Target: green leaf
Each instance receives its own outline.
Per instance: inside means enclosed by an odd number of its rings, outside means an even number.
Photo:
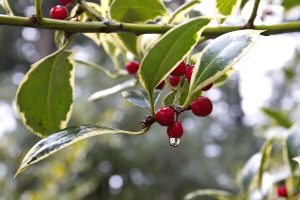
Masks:
[[[290,128],[292,125],[292,123],[287,115],[283,111],[270,108],[262,108],[262,110],[276,126],[277,125],[287,128]]]
[[[111,17],[116,20],[120,22],[127,22],[131,23],[135,22],[145,22],[145,21],[154,19],[159,16],[165,15],[167,11],[162,1],[163,0],[150,0],[152,1],[146,0],[114,0],[112,3],[110,10]]]
[[[88,99],[90,101],[94,101],[102,98],[107,97],[114,94],[127,89],[135,86],[137,82],[137,80],[135,79],[131,79],[124,82],[107,89],[101,90],[91,95]]]
[[[101,43],[104,50],[111,59],[115,67],[115,69],[119,69],[120,68],[120,64],[119,63],[118,58],[121,53],[121,49],[118,47],[122,46],[122,45],[119,40],[119,37],[116,35],[118,34],[104,34],[106,35],[102,35],[102,40],[101,38],[102,43]]]
[[[227,16],[232,14],[234,10],[240,6],[241,2],[241,0],[217,0],[216,4],[217,8],[218,9],[220,14]]]
[[[150,106],[150,102],[149,102],[147,97],[147,93],[141,90],[136,90],[138,91],[126,91],[122,92],[122,96],[128,100],[128,101],[137,106],[140,107],[144,108],[150,111],[151,107]],[[160,91],[155,91],[153,95],[154,102],[156,103],[160,95]]]
[[[83,33],[85,36],[89,38],[93,41],[98,45],[100,46],[101,42],[101,34],[99,33]],[[79,21],[84,22],[89,18],[94,19],[92,20],[98,21],[97,19],[88,13],[87,12],[83,12],[78,18]],[[86,2],[88,6],[92,8],[100,14],[102,10],[100,6],[101,5],[99,5],[95,3],[90,2]],[[70,15],[73,16],[75,16],[76,12],[78,9],[78,5],[76,5],[72,10]]]
[[[196,198],[194,197],[206,196],[219,200],[231,200],[235,199],[233,195],[226,191],[210,189],[207,189],[203,190],[198,190],[190,193],[186,195],[185,194],[184,200],[188,200]]]
[[[235,69],[231,68],[227,70],[227,72],[214,81],[214,87],[218,87],[224,84],[228,81],[230,76],[231,76],[234,71],[234,70]]]
[[[293,171],[298,168],[297,163],[294,161],[293,160],[294,158],[299,156],[300,154],[300,126],[299,124],[295,124],[289,131],[288,137],[287,137],[286,141],[287,155],[289,163]]]
[[[300,1],[298,0],[283,0],[282,2],[282,6],[286,9],[288,10],[293,8],[297,6],[300,6]]]
[[[0,0],[0,4],[3,8],[6,14],[7,15],[14,16],[14,14],[8,2],[8,0],[2,0],[1,2]]]
[[[139,71],[139,79],[141,83],[148,93],[148,94],[152,94],[156,86],[167,77],[170,72],[175,68],[194,47],[196,45],[201,33],[210,21],[210,19],[204,18],[195,18],[185,23],[179,25],[167,32],[164,36],[160,38],[157,42],[148,52],[144,57],[141,64]]]
[[[58,51],[43,59],[33,65],[22,81],[18,89],[16,102],[18,111],[21,117],[21,119],[28,129],[40,136],[46,136],[51,133],[66,127],[69,120],[72,108],[73,100],[74,80],[73,53],[69,51]]]
[[[300,167],[300,156],[294,158],[291,160],[293,160],[299,164]]]
[[[269,159],[271,154],[272,148],[273,148],[274,138],[267,140],[263,146],[261,150],[262,156],[262,158],[260,164],[258,176],[258,188],[261,188],[262,186],[263,176],[267,168]]]
[[[259,152],[255,154],[251,156],[251,157],[247,162],[244,167],[243,167],[239,176],[239,181],[241,188],[242,192],[247,194],[253,181],[259,171],[261,163],[262,157],[263,157],[261,152]]]
[[[168,106],[173,105],[173,104],[176,94],[176,93],[172,91],[170,92],[164,97],[163,101],[162,101],[164,106]]]
[[[138,58],[142,57],[141,56],[140,54],[141,44],[141,37],[139,37],[133,34],[129,33],[119,33],[118,36],[122,42],[125,48],[125,50],[129,51],[133,54]]]
[[[84,125],[82,126],[77,126],[71,127],[64,129],[45,138],[41,140],[31,148],[25,156],[15,176],[16,176],[22,172],[28,167],[48,157],[56,152],[65,148],[81,140],[89,138],[95,136],[107,134],[119,134],[138,135],[143,134],[149,130],[147,128],[137,132],[133,132],[129,131],[110,128],[97,126],[90,126]]]
[[[216,80],[220,77],[242,57],[253,45],[257,40],[259,36],[262,31],[254,30],[241,30],[228,33],[221,36],[212,41],[203,51],[202,55],[195,65],[194,72],[192,76],[190,88],[190,92],[198,91],[205,86]]]

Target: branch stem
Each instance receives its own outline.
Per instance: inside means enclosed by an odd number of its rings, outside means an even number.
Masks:
[[[258,8],[259,6],[260,0],[255,0],[253,9],[250,17],[246,25],[246,28],[254,28],[254,22],[257,15]]]
[[[36,28],[69,31],[74,33],[78,32],[85,33],[89,32],[106,33],[126,32],[139,35],[142,34],[163,34],[175,26],[168,25],[144,24],[120,23],[115,22],[111,24],[106,24],[102,22],[80,22],[72,21],[58,20],[43,18],[43,23],[34,23],[30,18],[26,17],[9,16],[5,15],[0,15],[0,25],[5,25],[25,27],[32,27]],[[293,22],[289,22],[270,25],[263,25],[255,26],[255,30],[266,30],[261,34],[266,35],[270,35],[286,33],[293,32],[300,32],[300,21]],[[228,32],[244,29],[244,26],[221,26],[217,27],[210,27],[204,30],[202,36],[206,37],[213,38],[217,37]]]
[[[42,14],[43,16],[42,11],[42,0],[35,0],[36,15],[38,23],[41,23],[43,21],[43,17]]]

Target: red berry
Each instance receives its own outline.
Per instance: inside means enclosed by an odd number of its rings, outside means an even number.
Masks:
[[[68,12],[66,8],[63,6],[57,5],[53,7],[50,11],[50,15],[52,19],[64,20],[65,19],[68,17]]]
[[[165,108],[160,108],[157,113],[156,112],[155,118],[158,123],[163,126],[170,126],[174,124],[174,119],[175,113],[173,109],[169,107],[163,107]]]
[[[288,195],[287,189],[286,189],[285,185],[280,185],[279,187],[278,185],[277,192],[278,196],[281,197],[287,197]]]
[[[194,67],[194,65],[192,65],[186,69],[185,76],[188,81],[189,82],[190,82],[192,75]]]
[[[73,0],[59,0],[59,3],[64,5],[68,4],[73,3]]]
[[[202,97],[199,97],[192,102],[191,107],[193,114],[195,114],[197,116],[205,116],[209,115],[212,111],[213,109],[213,105],[209,98],[201,96]]]
[[[186,65],[183,60],[171,73],[172,76],[181,76],[185,75],[186,69]]]
[[[181,138],[183,134],[183,128],[182,124],[178,121],[176,121],[173,125],[168,127],[167,129],[167,133],[170,139],[171,138]]]
[[[130,61],[132,62],[127,63],[126,67],[129,74],[136,74],[137,70],[138,72],[139,66],[140,66],[138,62],[134,61]]]
[[[157,85],[155,89],[160,90],[162,90],[164,88],[165,82],[166,81],[162,81],[159,85]]]
[[[210,84],[206,86],[201,89],[203,91],[207,91],[213,87],[213,82],[211,83]]]
[[[169,81],[172,87],[177,87],[177,85],[178,85],[180,81],[180,77],[176,76],[169,76]]]

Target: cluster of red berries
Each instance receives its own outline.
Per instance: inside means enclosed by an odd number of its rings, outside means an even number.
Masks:
[[[178,120],[179,114],[186,110],[178,109],[171,107],[164,107],[159,109],[156,113],[155,117],[155,121],[159,123],[162,126],[167,126],[167,132],[169,139],[170,145],[174,147],[178,145],[183,134],[183,128],[182,124]],[[193,74],[194,65],[188,66],[182,61],[171,73],[168,79],[169,82],[172,87],[177,87],[179,83],[182,76],[186,78],[189,83]],[[200,96],[193,101],[188,109],[191,109],[194,115],[202,117],[207,116],[211,113],[213,109],[213,105],[209,98],[202,96]],[[132,75],[136,74],[139,68],[140,64],[136,61],[132,61],[127,63],[126,67],[128,74],[132,74]],[[165,82],[164,80],[155,88],[160,90],[164,88]],[[202,91],[206,91],[210,89],[214,84],[212,83],[201,89]]]
[[[178,145],[183,134],[183,128],[182,124],[178,120],[179,114],[184,111],[182,110],[177,110],[172,107],[164,107],[159,109],[156,113],[155,117],[155,121],[159,123],[159,124],[163,126],[167,126],[167,132],[169,139],[170,145],[175,147]],[[213,109],[213,105],[209,98],[202,96],[200,96],[193,101],[190,107],[192,111],[192,113],[198,116],[202,117],[207,116],[211,113]]]
[[[73,0],[59,0],[59,3],[63,5],[57,5],[53,7],[52,8],[50,11],[50,17],[53,19],[63,20],[67,18],[69,14],[68,15],[68,11],[67,9],[73,2]]]

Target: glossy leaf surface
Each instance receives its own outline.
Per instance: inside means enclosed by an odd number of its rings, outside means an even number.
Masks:
[[[48,157],[56,152],[65,148],[81,140],[86,139],[90,137],[107,134],[122,134],[137,135],[145,133],[147,130],[145,129],[138,132],[134,132],[116,129],[104,127],[96,126],[89,126],[86,125],[82,126],[77,126],[71,127],[64,129],[45,138],[41,140],[31,148],[24,158],[16,174],[16,176],[26,169],[28,167]]]
[[[174,28],[167,32],[164,36],[159,39],[155,45],[151,48],[142,61],[139,71],[139,76],[141,83],[148,93],[151,94],[154,90],[157,85],[166,78],[171,71],[181,62],[188,52],[192,50],[197,43],[201,33],[210,21],[209,19],[205,18],[195,18],[191,20]]]
[[[196,91],[213,82],[220,77],[242,57],[253,45],[257,40],[259,36],[262,31],[252,30],[241,30],[227,33],[219,37],[214,40],[204,49],[201,57],[195,65],[194,72],[191,80],[190,91]]]
[[[46,57],[33,65],[24,78],[18,89],[16,102],[18,111],[21,117],[22,122],[33,132],[40,136],[46,136],[54,132],[66,127],[69,120],[72,108],[73,102],[74,78],[74,72],[73,53],[69,51],[59,51]]]

